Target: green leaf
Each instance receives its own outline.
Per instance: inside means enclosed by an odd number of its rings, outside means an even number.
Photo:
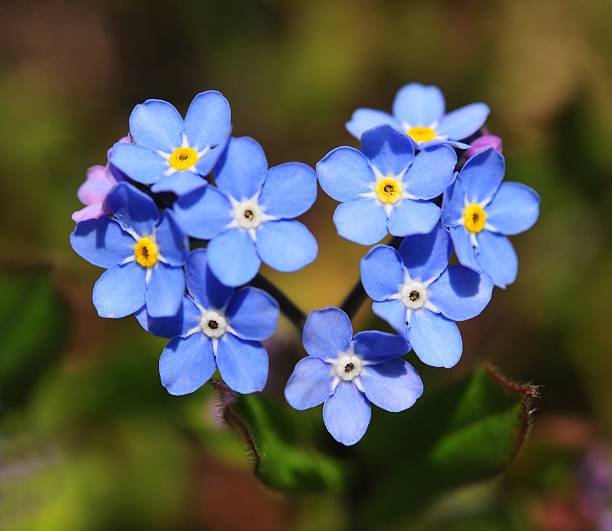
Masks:
[[[537,396],[537,388],[532,385],[521,385],[510,382],[489,366],[481,366],[461,381],[449,384],[431,393],[426,393],[411,410],[401,415],[384,414],[374,420],[363,446],[358,449],[361,457],[354,482],[360,484],[368,503],[361,505],[361,516],[368,529],[396,523],[423,510],[440,496],[453,489],[500,475],[511,464],[525,440],[531,424],[532,399]]]
[[[292,410],[285,405],[279,407],[268,402],[264,397],[253,395],[237,395],[221,382],[213,379],[214,385],[221,399],[224,418],[228,424],[238,431],[251,452],[254,462],[255,473],[262,482],[273,489],[294,492],[308,492],[337,491],[343,483],[342,470],[338,463],[329,458],[301,446],[300,435],[304,435],[304,425],[301,418],[305,413]]]
[[[16,270],[0,269],[0,396],[4,402],[14,403],[25,397],[45,368],[53,361],[64,344],[67,336],[68,324],[66,305],[55,287],[50,269],[42,266]]]

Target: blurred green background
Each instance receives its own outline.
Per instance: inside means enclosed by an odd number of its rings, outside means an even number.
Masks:
[[[157,360],[165,342],[146,334],[134,320],[99,320],[91,304],[91,287],[99,272],[70,250],[71,212],[80,207],[75,194],[88,166],[105,162],[106,149],[126,132],[131,107],[149,97],[168,99],[183,112],[197,91],[220,89],[232,105],[234,135],[251,135],[262,143],[271,165],[295,159],[313,165],[334,146],[355,143],[343,126],[356,106],[389,109],[396,89],[411,81],[437,84],[445,93],[449,110],[476,100],[490,104],[489,130],[503,137],[508,177],[536,188],[542,196],[542,218],[531,232],[513,239],[520,257],[519,279],[508,290],[498,290],[483,316],[463,324],[464,356],[452,371],[427,369],[411,355],[428,389],[468,373],[478,361],[489,360],[512,379],[541,385],[532,433],[517,460],[503,478],[448,493],[410,519],[394,523],[392,529],[499,530],[605,530],[611,471],[608,445],[612,431],[612,251],[609,220],[612,209],[612,40],[610,0],[407,1],[259,0],[240,2],[81,1],[3,2],[0,19],[0,401],[0,529],[9,531],[52,530],[340,530],[355,523],[339,494],[289,495],[271,491],[257,483],[245,445],[220,420],[210,385],[190,397],[169,397],[159,383]],[[335,203],[323,196],[304,218],[320,243],[318,262],[291,276],[264,271],[306,311],[339,303],[358,277],[358,261],[365,249],[337,237],[331,218]],[[267,395],[277,400],[296,360],[302,355],[295,331],[284,320],[269,345],[272,367]],[[358,314],[357,327],[374,326],[367,303]],[[368,436],[375,439],[380,413],[375,412]],[[603,501],[593,507],[588,495],[595,489]]]

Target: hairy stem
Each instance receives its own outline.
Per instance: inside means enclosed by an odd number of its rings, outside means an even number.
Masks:
[[[254,279],[250,282],[251,286],[262,289],[267,292],[276,299],[279,304],[281,312],[288,318],[301,334],[301,332],[307,316],[304,313],[295,303],[270,281],[261,274],[257,274]]]

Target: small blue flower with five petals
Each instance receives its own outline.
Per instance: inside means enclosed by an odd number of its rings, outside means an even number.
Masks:
[[[202,177],[210,172],[219,158],[229,138],[231,130],[231,116],[229,104],[220,92],[211,90],[200,93],[193,99],[184,120],[174,106],[163,100],[150,99],[135,107],[130,117],[130,133],[134,144],[116,144],[111,153],[110,162],[135,181],[150,186],[153,192],[172,192],[180,196],[201,187],[206,186],[207,182]]]
[[[373,300],[372,309],[375,314],[384,319],[410,342],[417,356],[426,364],[437,367],[452,367],[459,361],[462,351],[462,339],[455,321],[467,320],[481,313],[491,299],[493,283],[488,275],[482,275],[466,267],[459,265],[448,266],[452,246],[447,229],[439,225],[429,234],[412,236],[404,239],[398,251],[390,246],[380,245],[373,248],[361,261],[361,278],[364,289]]]
[[[135,313],[145,306],[147,312],[153,317],[167,317],[175,315],[180,307],[185,287],[183,266],[188,248],[186,237],[175,221],[172,213],[167,211],[160,217],[158,208],[150,197],[126,183],[119,183],[105,200],[115,219],[106,217],[84,221],[77,224],[70,237],[73,249],[82,257],[94,265],[108,269],[96,282],[93,292],[93,302],[101,317],[119,318]]]
[[[515,281],[518,270],[518,259],[513,247],[507,236],[524,232],[533,226],[539,215],[540,196],[530,187],[516,182],[502,182],[505,169],[504,156],[492,149],[488,149],[471,157],[462,168],[455,183],[444,195],[442,214],[442,223],[449,228],[457,257],[462,264],[475,270],[484,272],[491,276],[497,286],[505,287]]]
[[[273,268],[285,272],[296,271],[316,259],[318,248],[315,238],[303,224],[293,219],[307,211],[316,200],[316,175],[310,167],[301,163],[284,163],[269,169],[263,148],[251,137],[231,138],[226,151],[215,169],[216,187],[210,186],[182,197],[173,205],[178,222],[188,234],[196,238],[209,239],[208,250],[208,260],[211,270],[220,281],[229,286],[238,286],[248,282],[257,274],[262,261]]]
[[[434,146],[422,151],[415,156],[414,143],[405,135],[389,125],[382,125],[364,133],[361,139],[361,151],[351,147],[340,147],[333,150],[317,164],[317,173],[321,186],[326,193],[341,203],[334,212],[334,221],[339,235],[351,241],[364,245],[369,245],[379,242],[389,233],[395,236],[403,236],[430,232],[440,219],[440,208],[429,200],[442,194],[453,181],[457,158],[453,149],[444,145]]]
[[[480,129],[486,120],[489,113],[489,107],[483,103],[475,103],[467,105],[445,115],[445,99],[439,88],[434,86],[428,86],[416,83],[404,85],[397,93],[393,103],[393,115],[382,111],[364,108],[357,109],[353,114],[351,119],[346,125],[348,131],[355,137],[359,139],[366,130],[382,124],[391,124],[414,140],[419,148],[438,143],[446,143],[465,150],[470,146],[459,141],[467,138]]]
[[[423,384],[415,369],[400,357],[410,350],[408,342],[398,335],[375,331],[358,332],[354,337],[350,319],[341,309],[332,307],[312,312],[309,316],[303,330],[303,343],[308,355],[298,362],[286,386],[285,396],[290,405],[296,409],[303,410],[323,404],[323,417],[326,428],[335,440],[345,445],[352,445],[358,442],[366,433],[371,417],[371,403],[391,412],[398,412],[410,408],[423,393]]]

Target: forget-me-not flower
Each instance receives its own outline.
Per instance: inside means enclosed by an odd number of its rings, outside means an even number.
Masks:
[[[196,95],[187,112],[184,120],[174,106],[163,100],[150,99],[136,106],[132,112],[129,122],[133,144],[119,144],[115,146],[110,159],[111,163],[135,181],[150,186],[153,192],[172,192],[180,196],[208,184],[203,177],[209,173],[220,156],[231,132],[231,117],[229,103],[220,92],[211,90]]]
[[[266,384],[268,372],[268,354],[260,341],[268,338],[275,330],[279,312],[278,304],[269,294],[257,288],[242,288],[237,291],[220,283],[211,272],[207,262],[207,250],[198,248],[189,255],[186,267],[186,278],[189,295],[185,297],[177,326],[181,334],[170,341],[163,351],[159,363],[161,382],[172,395],[184,395],[195,391],[209,380],[217,368],[225,383],[235,391],[243,394],[261,391]],[[155,320],[140,323],[148,329]]]
[[[373,248],[361,261],[361,278],[364,289],[374,301],[372,305],[373,312],[385,320],[409,341],[417,356],[426,364],[437,367],[452,367],[459,361],[462,351],[462,339],[455,321],[467,320],[481,313],[492,297],[493,283],[489,276],[481,274],[461,265],[448,266],[452,246],[448,231],[439,225],[429,234],[406,237],[398,250],[386,245],[380,245]]]
[[[505,158],[493,149],[487,149],[470,158],[462,168],[455,183],[444,195],[442,218],[442,223],[449,228],[457,257],[462,264],[478,271],[483,271],[492,277],[497,286],[505,287],[516,279],[518,268],[518,258],[508,236],[524,232],[534,225],[539,215],[540,196],[530,187],[514,182],[502,182],[505,169]]]
[[[303,330],[303,343],[308,355],[297,363],[285,389],[285,398],[294,409],[303,410],[323,404],[323,417],[326,428],[337,441],[346,445],[353,445],[361,439],[367,430],[371,416],[371,403],[390,412],[399,412],[411,407],[422,394],[423,384],[415,369],[400,357],[410,350],[410,344],[400,336],[377,331],[358,332],[354,337],[351,322],[346,313],[334,306],[312,312],[309,316]]]
[[[179,310],[185,289],[185,283],[183,267],[188,245],[186,237],[175,221],[172,212],[166,211],[160,216],[158,208],[150,197],[127,183],[119,183],[105,199],[115,218],[105,217],[81,222],[77,224],[70,237],[71,245],[79,255],[93,264],[107,269],[96,282],[93,291],[93,302],[101,317],[119,318],[135,313],[145,306],[148,313],[154,317],[174,316]]]
[[[263,148],[251,137],[231,138],[225,153],[215,168],[216,187],[210,186],[182,197],[173,205],[178,222],[190,236],[211,240],[208,244],[208,262],[215,276],[223,283],[229,286],[238,286],[248,282],[257,274],[262,261],[271,267],[284,272],[296,271],[314,260],[318,250],[315,238],[303,224],[293,219],[308,210],[314,202],[317,193],[315,172],[308,166],[301,163],[284,163],[269,169]]]
[[[334,221],[340,236],[363,245],[369,245],[379,242],[389,233],[395,236],[402,236],[430,232],[440,219],[440,208],[429,200],[441,195],[453,181],[457,157],[453,149],[444,145],[433,146],[415,155],[414,144],[408,137],[389,125],[383,125],[367,131],[361,138],[361,151],[347,146],[334,149],[317,164],[317,173],[321,186],[326,193],[341,203],[334,212]]]
[[[434,86],[428,86],[417,83],[412,83],[404,86],[397,93],[393,103],[392,114],[377,110],[364,108],[357,109],[353,114],[350,121],[346,125],[348,131],[355,137],[359,139],[365,131],[381,124],[390,124],[397,128],[414,140],[419,148],[436,143],[446,143],[464,149],[470,146],[459,141],[465,139],[480,129],[486,120],[489,113],[489,107],[483,103],[472,103],[449,113],[445,115],[445,99],[439,88]]]

